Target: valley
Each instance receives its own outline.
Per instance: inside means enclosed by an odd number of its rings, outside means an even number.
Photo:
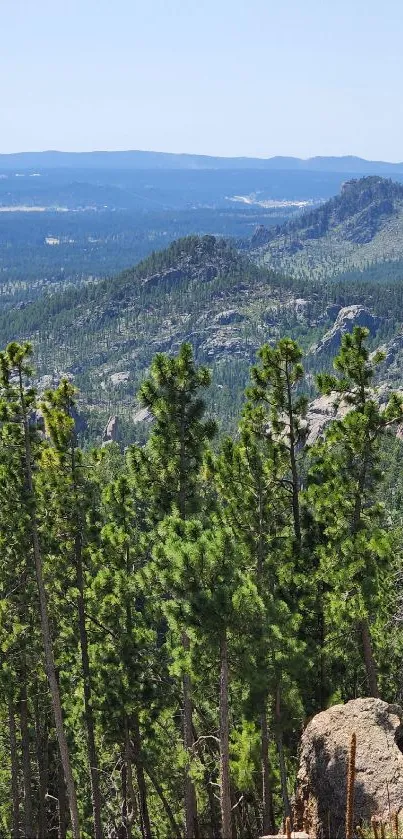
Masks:
[[[0,358],[0,530],[4,615],[1,627],[6,691],[4,753],[7,780],[0,786],[0,813],[5,824],[24,825],[25,835],[50,835],[53,824],[65,836],[68,817],[63,777],[69,779],[70,823],[99,839],[182,837],[182,823],[192,817],[201,835],[255,839],[278,828],[285,813],[294,813],[295,824],[315,829],[302,813],[305,799],[315,802],[315,791],[298,785],[297,756],[303,725],[320,710],[366,692],[394,697],[400,680],[402,637],[400,623],[390,642],[390,620],[399,621],[401,560],[403,399],[403,185],[372,173],[346,180],[344,170],[324,174],[320,168],[266,172],[267,184],[258,171],[139,173],[166,190],[162,208],[145,209],[145,182],[135,197],[129,176],[106,173],[107,185],[92,169],[78,185],[66,171],[24,181],[0,214],[0,345],[7,348]],[[62,765],[51,719],[62,710],[68,739]],[[223,790],[222,755],[226,749],[228,799],[216,801],[214,789]],[[193,729],[185,743],[182,720],[185,704]],[[38,581],[46,601],[38,618],[36,596]],[[195,796],[193,809],[182,792],[186,784]],[[51,693],[44,676],[57,666]],[[53,631],[55,640],[42,649],[42,637]],[[14,810],[10,810],[9,777],[14,785]]]

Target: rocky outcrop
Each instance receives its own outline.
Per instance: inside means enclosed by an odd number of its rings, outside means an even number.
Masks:
[[[118,417],[115,415],[110,417],[107,423],[103,433],[102,441],[102,445],[104,446],[117,441],[118,437],[118,432],[119,424]]]
[[[381,322],[380,318],[374,315],[366,308],[360,305],[353,305],[340,309],[333,326],[322,338],[318,343],[311,348],[310,353],[320,354],[329,353],[337,353],[341,343],[341,339],[344,334],[352,332],[355,326],[366,327],[369,331],[371,335],[375,334],[379,327]]]
[[[334,321],[337,317],[342,307],[338,304],[331,303],[327,305],[322,315],[318,319],[318,323],[321,323],[325,321],[333,320]]]
[[[323,436],[326,428],[333,420],[342,420],[351,408],[345,399],[341,399],[339,393],[333,392],[330,394],[320,396],[310,402],[308,408],[305,420],[307,429],[304,444],[309,445],[313,445],[317,439]],[[402,391],[392,389],[389,385],[384,383],[371,391],[371,397],[378,402],[381,410],[384,410],[390,398],[393,391],[402,397]],[[395,430],[396,435],[399,439],[403,439],[403,426],[401,425],[391,427]]]
[[[239,323],[245,320],[245,317],[242,313],[235,309],[229,309],[218,313],[214,318],[214,322],[220,325],[228,325],[232,324]]]
[[[207,360],[225,357],[243,357],[252,360],[257,350],[257,345],[251,343],[248,339],[232,333],[231,332],[217,331],[218,332],[210,336],[201,346],[201,351]]]
[[[296,830],[303,829],[318,839],[330,836],[343,838],[345,834],[346,784],[348,753],[352,732],[356,733],[357,742],[354,817],[354,825],[370,821],[373,815],[386,820],[391,812],[403,813],[403,757],[401,746],[403,728],[401,724],[402,712],[401,708],[374,698],[364,698],[351,701],[344,705],[337,705],[315,716],[306,729],[302,737],[296,796],[294,804],[294,826]]]
[[[132,420],[133,424],[137,424],[143,422],[150,423],[154,420],[153,416],[147,407],[143,407],[145,408],[140,408],[134,412],[132,416]]]
[[[400,362],[400,354],[403,353],[403,334],[398,334],[387,343],[379,347],[379,351],[384,353],[385,357],[383,364],[386,368],[390,368]]]
[[[312,401],[309,405],[306,417],[307,429],[307,436],[305,440],[305,445],[313,445],[318,438],[322,437],[327,426],[335,419],[342,419],[350,408],[345,404],[340,404],[336,401],[339,395],[334,392],[328,396],[320,396]]]
[[[130,372],[128,371],[119,371],[121,372],[116,372],[110,375],[110,380],[113,385],[119,385],[124,383],[128,381],[130,377]]]

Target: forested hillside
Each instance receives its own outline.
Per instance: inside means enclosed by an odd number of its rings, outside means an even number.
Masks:
[[[348,181],[343,185],[340,194],[325,203],[274,229],[259,228],[252,239],[251,246],[257,258],[262,258],[268,265],[290,272],[295,276],[313,276],[322,279],[353,269],[365,270],[375,263],[403,260],[403,188],[401,184],[375,176]]]
[[[156,350],[175,351],[184,340],[192,340],[197,358],[214,365],[214,383],[211,395],[215,415],[230,423],[237,416],[249,364],[253,361],[258,346],[269,336],[278,337],[280,327],[298,337],[317,335],[305,318],[300,321],[295,308],[292,290],[282,289],[279,280],[269,271],[260,269],[223,240],[208,236],[202,238],[192,237],[176,242],[164,251],[154,254],[135,268],[103,282],[42,297],[36,302],[21,309],[0,313],[0,339],[4,345],[10,339],[32,338],[35,344],[37,369],[40,375],[69,373],[80,388],[84,407],[104,411],[102,422],[114,411],[129,422],[134,408],[134,397],[140,381]]]
[[[124,457],[114,444],[87,452],[79,449],[75,424],[76,391],[67,379],[38,395],[32,384],[31,346],[11,343],[0,356],[0,529],[1,648],[0,833],[5,836],[134,839],[218,837],[248,839],[276,831],[291,811],[299,737],[306,720],[328,705],[362,695],[381,696],[391,703],[402,697],[401,556],[402,501],[400,468],[403,400],[391,391],[381,407],[375,384],[383,356],[370,354],[366,328],[343,334],[333,369],[317,376],[315,388],[344,411],[307,447],[310,429],[303,354],[296,342],[284,337],[263,346],[250,372],[238,434],[217,441],[217,427],[205,405],[212,379],[207,368],[196,363],[189,342],[168,355],[157,353],[139,390],[138,402],[154,420],[146,446],[130,445]],[[200,277],[194,249],[206,248],[203,259],[220,258],[221,274],[212,271],[217,291],[242,282],[233,252],[210,241],[177,245],[187,278],[172,277],[167,254],[154,258],[155,283],[139,269],[119,279],[113,290],[114,300],[131,298],[134,284],[150,317],[158,283],[177,286],[176,307],[192,281],[201,296],[214,280]],[[267,275],[253,269],[249,288],[263,289]],[[80,305],[94,308],[93,290]],[[64,323],[55,298],[55,320]],[[109,285],[101,289],[106,304]]]
[[[69,374],[80,390],[80,408],[86,415],[88,438],[100,437],[109,415],[119,415],[122,441],[129,442],[143,437],[143,431],[132,419],[138,417],[135,395],[155,351],[176,352],[183,341],[191,340],[197,361],[211,365],[214,378],[207,403],[223,431],[235,430],[240,415],[242,395],[247,379],[249,365],[254,361],[258,347],[266,341],[273,342],[283,334],[298,340],[309,353],[307,363],[310,374],[329,364],[337,346],[321,347],[320,358],[314,348],[334,325],[341,308],[360,305],[367,313],[360,325],[371,326],[371,347],[387,344],[401,333],[403,290],[398,263],[383,263],[366,273],[347,274],[324,281],[309,277],[286,276],[251,261],[247,253],[238,251],[223,239],[211,236],[200,237],[192,236],[178,241],[118,276],[53,293],[43,294],[32,304],[4,310],[0,315],[0,342],[4,345],[10,340],[32,339],[35,345],[37,378],[40,387],[59,380],[61,373]],[[397,346],[393,365],[381,375],[400,387],[399,361],[401,348]],[[389,265],[390,279],[386,282],[383,272]],[[312,390],[309,378],[306,391]],[[350,332],[355,321],[350,319]]]

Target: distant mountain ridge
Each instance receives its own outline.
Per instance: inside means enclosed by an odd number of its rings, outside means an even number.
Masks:
[[[395,175],[403,173],[403,162],[369,161],[357,156],[317,156],[306,159],[289,156],[276,156],[268,158],[240,157],[224,157],[192,154],[159,152],[138,150],[115,151],[68,152],[53,150],[37,152],[24,152],[5,154],[0,154],[0,171],[71,168],[128,170],[183,169],[214,169],[223,170],[256,169],[277,171],[283,170],[335,172],[358,175],[362,174]]]

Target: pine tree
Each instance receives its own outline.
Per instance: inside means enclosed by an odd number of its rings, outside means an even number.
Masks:
[[[170,627],[177,636],[185,626],[188,636],[192,638],[194,648],[205,644],[211,659],[219,661],[218,671],[219,719],[218,730],[220,771],[221,836],[225,839],[231,839],[235,834],[232,815],[230,767],[230,708],[231,650],[237,637],[244,639],[246,622],[261,616],[262,605],[244,555],[236,546],[230,531],[224,528],[217,519],[213,518],[208,527],[204,527],[200,519],[189,519],[185,521],[176,516],[166,519],[159,530],[160,540],[156,554],[159,575],[164,579],[165,587],[172,592],[173,597],[165,602],[165,613]]]
[[[132,779],[134,764],[138,789],[140,827],[143,839],[151,839],[151,831],[147,791],[144,770],[140,712],[144,703],[151,703],[155,660],[155,634],[143,607],[144,595],[139,573],[147,555],[147,543],[144,518],[145,514],[143,500],[137,496],[127,471],[106,487],[103,495],[104,523],[102,530],[98,570],[93,581],[93,597],[97,606],[97,618],[100,625],[109,631],[100,636],[96,649],[97,668],[99,673],[98,684],[102,697],[102,712],[108,737],[120,743],[127,792],[126,817],[126,829],[130,830],[137,808]]]
[[[262,816],[262,832],[274,832],[274,820],[269,759],[269,735],[267,718],[270,704],[274,711],[278,703],[278,680],[282,679],[280,662],[286,654],[291,662],[302,650],[295,636],[296,624],[285,594],[294,570],[294,560],[292,546],[293,522],[288,485],[289,463],[289,451],[282,437],[278,438],[280,422],[276,406],[270,410],[270,417],[276,424],[277,435],[269,432],[269,414],[266,403],[272,404],[271,383],[265,391],[261,380],[259,388],[254,387],[248,391],[255,400],[246,403],[237,441],[226,439],[217,458],[210,457],[208,465],[213,474],[221,503],[221,516],[248,557],[248,567],[253,568],[256,588],[265,608],[260,621],[253,629],[249,642],[252,656],[250,694],[258,710],[261,742]],[[279,751],[279,759],[283,766],[281,725],[275,727]],[[289,809],[286,781],[283,771],[282,785],[285,810]],[[258,372],[254,369],[253,373],[255,380]]]
[[[35,389],[25,384],[32,374],[29,360],[32,353],[31,345],[27,343],[22,345],[15,342],[9,344],[4,352],[0,353],[0,392],[3,422],[12,429],[15,444],[19,447],[24,478],[24,495],[21,501],[29,516],[29,528],[31,548],[34,561],[38,594],[40,618],[47,675],[51,695],[56,732],[68,795],[73,835],[74,839],[80,839],[80,827],[76,792],[67,740],[65,732],[59,686],[56,672],[52,638],[49,620],[48,601],[43,572],[43,560],[36,508],[37,503],[34,479],[34,465],[32,438],[32,418],[36,405]]]
[[[77,594],[77,618],[84,698],[84,713],[87,742],[87,756],[90,779],[94,837],[99,839],[103,837],[99,761],[95,736],[95,722],[93,708],[93,680],[90,667],[88,634],[86,621],[85,584],[83,553],[86,548],[86,512],[90,503],[91,488],[88,481],[82,453],[77,446],[74,415],[76,390],[67,379],[63,379],[56,390],[45,392],[41,405],[49,438],[53,445],[43,458],[44,484],[47,480],[48,508],[53,506],[54,525],[62,519],[64,533],[64,562],[70,553],[73,579]]]
[[[334,400],[345,412],[343,419],[334,421],[326,432],[324,440],[317,443],[311,451],[310,482],[307,498],[313,509],[315,518],[323,533],[323,542],[318,548],[321,564],[320,573],[328,588],[328,606],[332,620],[354,621],[361,640],[369,693],[373,696],[379,696],[377,672],[371,629],[376,616],[382,589],[382,576],[391,558],[391,545],[385,526],[384,508],[376,499],[376,490],[381,478],[379,466],[381,436],[403,416],[403,399],[393,392],[382,410],[374,381],[376,367],[384,357],[379,353],[370,359],[367,343],[368,329],[355,327],[352,334],[343,335],[340,352],[333,362],[338,375],[322,374],[318,375],[318,384],[323,395],[334,395]]]
[[[253,404],[264,406],[267,414],[267,433],[272,435],[280,451],[287,459],[290,473],[283,481],[283,486],[287,486],[291,496],[293,523],[296,545],[300,550],[302,537],[300,502],[299,496],[301,485],[298,463],[298,453],[306,435],[305,417],[307,408],[307,399],[305,395],[296,393],[296,389],[303,379],[304,371],[301,363],[302,352],[297,343],[289,338],[282,338],[273,348],[266,344],[258,352],[260,363],[252,368],[251,375],[253,384],[248,390],[248,395]]]
[[[151,366],[149,378],[144,382],[140,390],[140,398],[143,405],[148,408],[155,421],[147,447],[147,459],[134,450],[132,459],[134,468],[136,459],[138,471],[147,470],[152,484],[152,518],[157,522],[175,510],[183,521],[202,507],[201,465],[208,441],[214,436],[216,429],[214,421],[204,419],[205,405],[199,393],[210,384],[210,375],[207,369],[195,365],[190,344],[183,344],[177,356],[172,358],[162,354],[156,355]],[[190,758],[194,742],[192,703],[192,687],[189,672],[184,672],[182,681],[183,701],[183,734],[185,749],[189,757],[189,764],[185,769],[185,832],[187,839],[198,839],[198,827],[196,795],[189,771]],[[181,636],[181,643],[185,654],[189,654],[190,640],[185,630]]]

